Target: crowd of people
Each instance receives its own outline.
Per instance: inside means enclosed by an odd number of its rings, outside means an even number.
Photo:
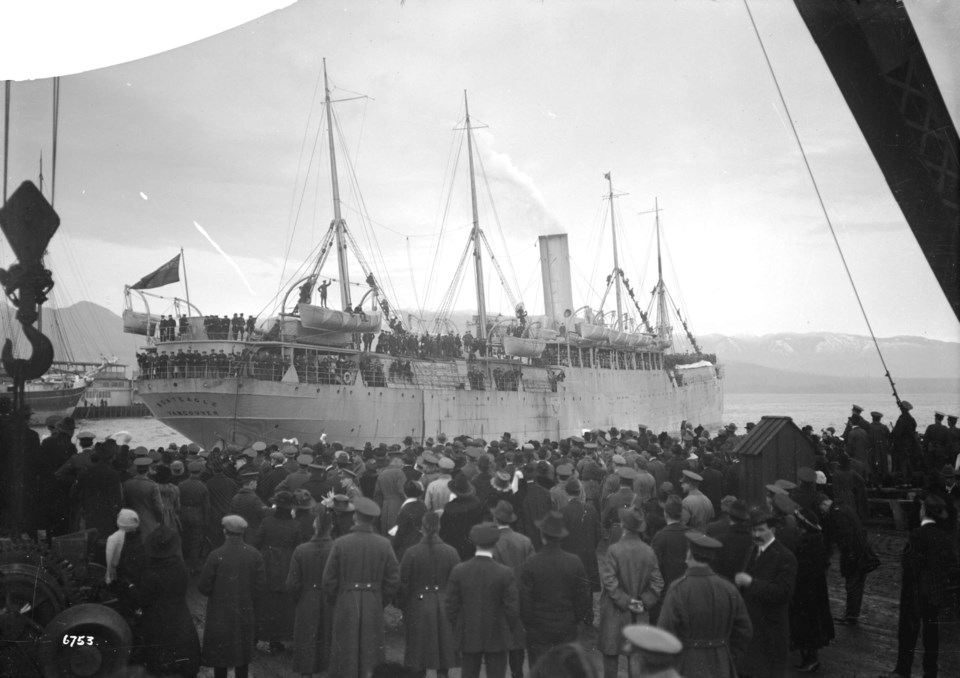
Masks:
[[[837,638],[836,627],[858,625],[868,576],[879,564],[866,535],[860,488],[888,479],[872,473],[882,463],[861,449],[856,405],[844,433],[806,431],[818,451],[809,464],[763,487],[764,501],[747,506],[735,423],[715,433],[686,424],[679,438],[645,429],[594,431],[557,441],[446,437],[346,447],[337,442],[231,445],[205,451],[195,444],[148,450],[123,433],[98,441],[90,431],[76,432],[72,419],[52,420],[32,474],[42,506],[36,527],[54,535],[93,527],[98,535],[96,556],[135,631],[133,660],[153,675],[195,676],[201,665],[244,678],[257,653],[289,653],[295,673],[346,677],[439,675],[459,665],[462,676],[545,676],[616,677],[625,663],[633,675],[768,677],[820,669],[820,650]],[[920,461],[947,462],[924,477],[903,561],[898,662],[890,676],[909,676],[918,635],[923,631],[923,673],[936,675],[940,614],[956,599],[959,442],[953,416],[946,438],[930,429],[916,440]],[[403,615],[403,664],[385,663],[385,607],[390,604]],[[847,597],[843,611],[830,609],[826,573],[836,551]],[[207,599],[202,641],[189,614],[185,595],[192,581]],[[886,451],[887,477],[897,478],[899,448],[895,442]],[[601,662],[581,640],[592,633]]]
[[[211,315],[203,316],[203,327],[206,337],[193,336],[188,316],[184,313],[178,317],[174,315],[162,315],[157,323],[157,339],[162,342],[175,341],[179,339],[191,339],[204,338],[214,340],[242,340],[252,338],[256,329],[256,317],[252,315],[245,316],[241,313],[235,313],[232,317]]]

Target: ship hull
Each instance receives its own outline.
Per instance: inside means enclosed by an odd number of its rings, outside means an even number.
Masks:
[[[86,390],[86,386],[49,389],[34,389],[28,384],[25,391],[25,402],[31,409],[31,423],[43,424],[50,415],[57,415],[63,417],[72,416],[81,398]]]
[[[637,428],[641,423],[656,431],[678,432],[684,420],[710,428],[721,425],[723,408],[723,380],[714,366],[683,377],[681,384],[666,370],[621,370],[563,367],[563,380],[551,387],[548,368],[524,367],[519,390],[471,390],[467,374],[471,364],[464,360],[414,361],[409,383],[388,382],[381,386],[366,386],[363,376],[353,375],[351,384],[326,384],[287,380],[267,381],[246,376],[185,376],[181,378],[142,379],[138,386],[139,395],[156,418],[205,448],[222,442],[246,445],[258,440],[278,443],[295,437],[300,443],[315,443],[325,433],[328,441],[357,446],[369,441],[398,442],[408,435],[419,441],[444,431],[450,436],[463,434],[490,439],[509,431],[514,439],[559,439],[597,428]]]

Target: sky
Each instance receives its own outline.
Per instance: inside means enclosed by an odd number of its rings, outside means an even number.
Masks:
[[[395,307],[424,315],[441,306],[468,237],[471,217],[462,130],[466,91],[477,145],[481,224],[509,284],[533,316],[544,312],[536,236],[565,231],[570,240],[574,302],[597,309],[613,264],[605,173],[612,173],[620,262],[644,310],[656,279],[654,204],[660,208],[665,279],[672,298],[696,334],[869,333],[777,92],[780,87],[874,332],[879,337],[908,335],[960,342],[960,328],[792,0],[750,0],[749,5],[777,80],[771,75],[743,0],[499,0],[299,2],[248,0],[230,3],[49,0],[22,4],[0,30],[0,78],[12,79],[8,187],[38,178],[42,156],[47,197],[53,175],[52,75],[60,75],[54,205],[63,222],[49,249],[58,306],[88,300],[120,313],[127,286],[184,250],[186,282],[152,291],[168,298],[149,302],[154,313],[171,313],[173,296],[186,296],[205,314],[269,313],[328,228],[332,218],[328,152],[317,142],[325,60],[344,148],[337,149],[344,218]],[[956,65],[960,44],[960,4],[949,0],[911,0],[906,3],[955,122],[960,108]],[[484,264],[489,313],[511,309],[490,262]],[[452,307],[469,312],[475,308],[472,270],[467,271]]]

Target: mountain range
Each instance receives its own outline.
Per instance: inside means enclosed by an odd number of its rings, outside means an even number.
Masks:
[[[760,336],[733,336],[710,334],[697,338],[705,353],[715,353],[724,366],[726,377],[725,390],[731,393],[799,393],[888,392],[889,388],[877,350],[870,337],[832,333],[778,333]],[[99,362],[102,357],[117,357],[119,363],[128,366],[128,376],[136,367],[136,352],[146,345],[145,337],[123,333],[122,318],[108,309],[90,302],[80,302],[62,309],[44,308],[43,332],[54,342],[56,360]],[[912,391],[934,393],[960,393],[960,343],[939,341],[910,335],[878,339],[883,358],[898,387]],[[21,340],[14,348],[16,357],[26,357],[30,350]],[[8,335],[8,318],[14,317],[12,312],[4,315],[4,335]]]

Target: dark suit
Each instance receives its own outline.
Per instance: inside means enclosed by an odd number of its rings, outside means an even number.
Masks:
[[[393,546],[397,559],[401,560],[406,549],[420,542],[422,536],[419,531],[422,519],[427,509],[425,504],[422,500],[418,499],[402,506],[397,515],[397,530],[393,538]]]
[[[584,565],[591,591],[600,592],[599,569],[597,555],[597,549],[601,538],[599,517],[595,508],[590,504],[585,504],[578,498],[574,498],[560,511],[564,518],[565,525],[570,533],[561,543],[564,549],[579,556]]]
[[[755,678],[773,678],[789,675],[790,643],[789,608],[795,586],[798,569],[796,556],[776,538],[759,557],[752,555],[746,571],[753,579],[750,585],[741,589],[754,630],[754,634],[747,652],[738,666],[738,673]]]
[[[592,597],[584,566],[579,557],[562,549],[558,542],[547,542],[541,550],[524,563],[521,574],[520,601],[520,612],[526,631],[526,640],[529,665],[533,666],[541,655],[552,646],[576,641],[579,623],[592,624]]]
[[[456,566],[451,573],[448,583],[446,605],[447,616],[454,628],[454,640],[462,655],[462,678],[479,678],[480,666],[484,662],[487,678],[503,678],[506,672],[508,650],[513,629],[519,616],[519,596],[513,573],[509,568],[484,555],[480,555]]]
[[[525,480],[525,485],[521,486],[519,493],[520,505],[518,509],[518,518],[515,529],[530,538],[536,550],[543,546],[539,530],[534,522],[541,519],[553,508],[549,491],[537,482],[530,480]]]
[[[924,675],[937,675],[940,634],[939,625],[939,614],[944,605],[949,584],[956,581],[958,573],[958,557],[955,542],[951,534],[931,521],[913,530],[902,556],[903,574],[900,602],[898,633],[898,657],[895,673],[906,676],[910,675],[917,638],[922,628],[924,650],[922,663]]]
[[[721,543],[722,547],[716,569],[717,573],[731,581],[737,572],[744,571],[751,556],[753,545],[751,529],[747,522],[731,522],[730,526],[723,532],[713,535]]]
[[[462,562],[474,556],[475,548],[468,536],[471,528],[483,521],[484,508],[474,495],[458,496],[446,504],[440,519],[439,536],[444,542],[456,549]]]

